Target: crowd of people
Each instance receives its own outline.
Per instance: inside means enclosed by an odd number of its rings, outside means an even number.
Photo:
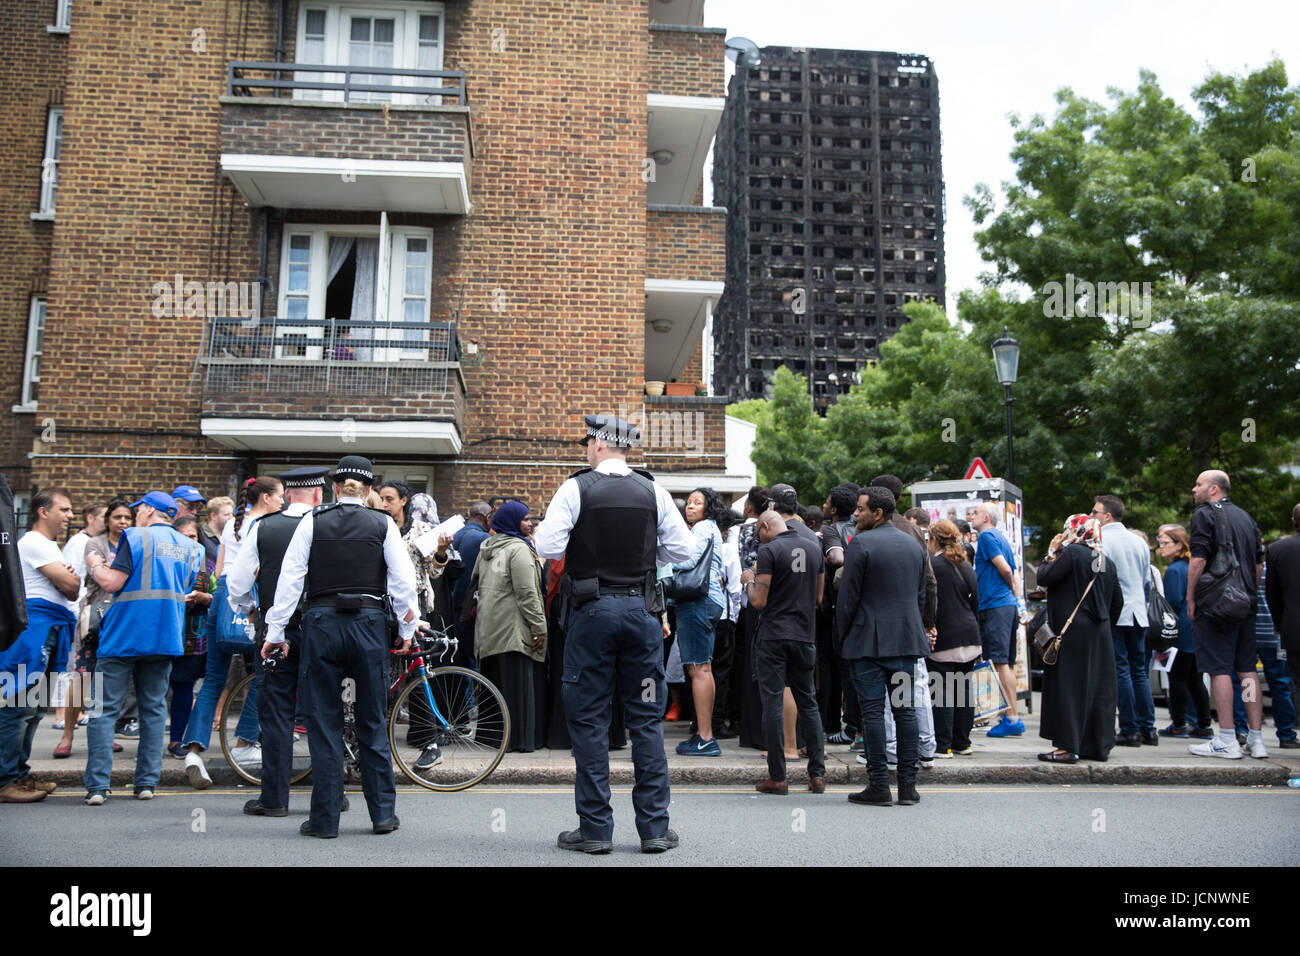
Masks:
[[[1125,526],[1122,499],[1099,494],[1090,513],[1068,517],[1033,574],[1046,599],[1045,613],[1031,623],[1017,551],[999,527],[1001,506],[974,502],[964,520],[901,507],[905,485],[891,474],[832,488],[820,506],[804,504],[789,484],[752,487],[735,510],[707,486],[673,502],[689,533],[657,573],[671,599],[658,612],[668,693],[657,703],[664,722],[690,721],[681,756],[717,757],[727,741],[766,752],[767,776],[755,785],[761,793],[788,793],[787,762],[807,761],[810,790],[824,792],[826,747],[847,747],[868,769],[869,785],[851,801],[879,805],[893,803],[888,767],[896,765],[898,804],[916,803],[918,771],[975,751],[974,668],[988,661],[1006,705],[983,733],[986,740],[1024,735],[1015,685],[1019,626],[1046,626],[1057,636],[1059,659],[1043,666],[1041,734],[1053,747],[1038,759],[1060,763],[1107,759],[1114,746],[1139,747],[1186,739],[1194,755],[1266,758],[1256,659],[1264,665],[1279,748],[1295,748],[1294,659],[1284,653],[1300,636],[1300,504],[1291,513],[1297,533],[1265,546],[1253,518],[1230,501],[1228,475],[1212,470],[1198,476],[1189,526],[1162,524],[1149,545],[1142,532]],[[116,737],[139,737],[134,796],[149,800],[157,786],[164,754],[182,760],[193,787],[212,785],[204,759],[227,688],[258,661],[253,634],[272,617],[253,595],[259,562],[245,555],[269,516],[310,514],[322,496],[289,495],[280,477],[249,479],[237,499],[205,496],[192,484],[81,507],[81,528],[69,537],[74,501],[60,489],[42,489],[31,498],[31,529],[19,541],[29,627],[0,660],[13,685],[45,678],[54,689],[56,758],[70,757],[85,726],[87,803],[105,802]],[[414,569],[413,617],[461,635],[460,663],[477,668],[501,690],[511,714],[510,752],[574,746],[566,706],[566,641],[573,601],[565,592],[566,554],[539,547],[539,515],[518,499],[473,502],[459,531],[430,540],[440,521],[432,498],[395,479],[358,487],[358,500],[390,521]],[[37,802],[55,787],[32,774],[29,763],[40,705],[0,707],[0,802]],[[1177,637],[1157,661],[1167,674],[1169,724],[1158,730],[1151,685],[1154,591],[1177,613]],[[608,728],[608,749],[628,744],[623,708],[614,706]],[[237,752],[263,747],[256,721],[238,727]],[[1234,580],[1247,594],[1245,613],[1230,608]],[[289,705],[286,727],[306,720]],[[86,721],[93,685],[98,716]]]

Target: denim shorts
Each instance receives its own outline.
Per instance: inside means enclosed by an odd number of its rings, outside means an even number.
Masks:
[[[676,605],[677,643],[680,648],[681,663],[685,666],[710,662],[713,655],[716,623],[723,613],[722,607],[706,597],[699,600]]]
[[[979,612],[980,628],[984,658],[996,664],[1014,665],[1016,658],[1017,642],[1015,638],[1018,615],[1017,604],[984,609]]]

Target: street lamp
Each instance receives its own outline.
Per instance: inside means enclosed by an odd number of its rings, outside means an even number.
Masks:
[[[1011,386],[1016,382],[1020,347],[1018,341],[1010,337],[1008,329],[1004,326],[1002,337],[993,343],[992,348],[998,380],[1004,386],[1004,401],[1008,450],[1007,479],[1009,483],[1015,484],[1012,430],[1012,407]]]

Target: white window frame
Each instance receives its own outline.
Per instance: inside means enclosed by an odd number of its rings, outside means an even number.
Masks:
[[[57,199],[59,154],[61,150],[62,128],[64,109],[62,105],[49,107],[47,114],[47,123],[44,152],[41,165],[39,211],[30,215],[34,219],[51,220],[55,217]]]
[[[70,32],[70,20],[71,16],[72,0],[58,0],[56,11],[56,20],[54,24],[47,27],[47,32],[51,33],[66,34]]]
[[[33,296],[30,301],[29,314],[23,369],[21,403],[12,407],[13,413],[35,413],[37,409],[37,400],[32,394],[33,386],[40,386],[39,362],[43,354],[43,340],[47,314],[47,299],[43,296]]]
[[[344,2],[309,2],[305,0],[299,5],[296,29],[295,62],[306,62],[301,56],[306,37],[306,15],[308,10],[324,10],[326,14],[325,37],[325,63],[342,66],[348,63],[349,30],[345,28],[351,15],[392,16],[395,20],[395,61],[393,65],[396,69],[417,69],[419,53],[419,19],[421,15],[436,15],[439,19],[436,64],[429,68],[439,70],[444,69],[446,16],[444,3],[397,4],[389,0],[348,0]],[[420,97],[414,94],[377,94],[390,96],[395,105],[408,105],[439,102],[441,98],[434,96]],[[322,93],[294,90],[295,98],[343,102],[343,91],[326,91]],[[302,73],[294,76],[302,81],[317,80],[334,83],[343,83],[343,74]],[[392,86],[415,85],[416,77],[395,77]]]
[[[277,338],[299,336],[320,337],[329,317],[324,314],[327,288],[326,277],[330,237],[377,238],[381,240],[378,267],[387,278],[386,282],[377,276],[377,296],[385,301],[383,316],[399,324],[404,321],[406,238],[424,238],[429,244],[429,265],[425,277],[423,322],[430,322],[434,242],[433,229],[421,227],[390,227],[384,214],[380,225],[365,225],[286,223],[282,235],[277,316],[287,316],[289,257],[292,236],[311,236],[307,318],[321,320],[322,326],[290,330],[277,328]],[[384,348],[371,346],[373,361],[395,363],[404,359],[420,360],[428,356],[425,349]],[[323,356],[322,346],[309,346],[303,359],[319,361]],[[376,341],[384,341],[384,329],[374,329]],[[289,357],[277,347],[274,358]],[[427,329],[421,337],[427,341]],[[377,309],[377,321],[381,314]]]

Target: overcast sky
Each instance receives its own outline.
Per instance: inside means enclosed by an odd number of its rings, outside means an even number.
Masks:
[[[827,0],[705,0],[705,24],[768,45],[874,50],[924,54],[933,60],[938,78],[947,204],[946,238],[947,302],[952,313],[959,291],[977,286],[979,273],[989,268],[980,257],[973,238],[975,226],[963,202],[976,183],[987,182],[1000,194],[999,185],[1015,175],[1009,156],[1013,141],[1007,115],[1054,114],[1054,91],[1065,85],[1092,99],[1106,102],[1107,87],[1136,88],[1140,68],[1154,70],[1163,91],[1195,114],[1190,92],[1212,70],[1243,73],[1260,68],[1276,55],[1287,67],[1291,86],[1300,81],[1300,3],[1295,0],[1188,0],[1184,2],[1141,0],[1047,3],[953,0],[932,0],[928,3]]]

